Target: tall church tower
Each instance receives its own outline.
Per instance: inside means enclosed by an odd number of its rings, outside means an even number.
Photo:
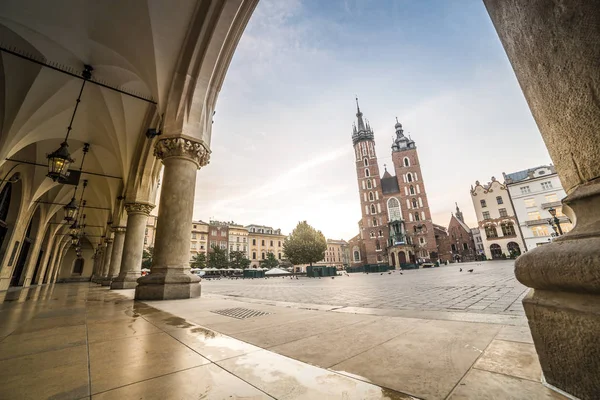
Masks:
[[[408,235],[417,249],[416,253],[418,258],[437,258],[437,249],[431,216],[426,191],[415,142],[410,138],[404,135],[402,124],[397,121],[395,128],[396,137],[392,146],[392,158],[402,201],[402,213]]]
[[[379,170],[375,147],[374,134],[368,122],[363,119],[363,114],[359,107],[357,98],[357,122],[353,127],[352,137],[355,153],[355,160],[362,216],[360,233],[363,245],[363,264],[375,264],[387,262],[386,249],[388,237],[387,220]]]

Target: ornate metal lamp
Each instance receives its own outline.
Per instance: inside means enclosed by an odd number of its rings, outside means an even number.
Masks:
[[[75,197],[78,187],[76,184],[71,201],[68,204],[64,206],[64,210],[65,214],[64,219],[68,222],[75,220],[78,208]],[[89,150],[89,144],[85,142],[83,150],[83,156],[80,168],[80,172],[82,170],[85,159],[85,157]],[[83,180],[83,189],[81,194],[80,203],[81,203],[87,184],[87,180]]]
[[[81,99],[81,96],[87,80],[91,79],[91,72],[93,69],[90,65],[85,65],[82,74],[83,78],[83,83],[80,90],[72,116],[65,138],[58,149],[47,155],[48,163],[48,172],[47,176],[51,178],[54,181],[64,181],[68,176],[68,171],[70,164],[74,162],[69,153],[68,148],[68,138],[72,129],[72,125]]]

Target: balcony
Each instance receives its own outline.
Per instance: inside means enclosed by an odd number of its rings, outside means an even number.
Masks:
[[[542,209],[548,209],[552,207],[554,207],[554,208],[562,206],[562,205],[561,201],[556,201],[554,202],[542,203],[541,206]]]

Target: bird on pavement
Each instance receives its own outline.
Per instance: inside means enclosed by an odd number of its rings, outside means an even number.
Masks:
[[[459,272],[462,272],[462,268],[460,268]]]
[[[470,273],[471,273],[475,270],[471,269],[467,271],[469,272]]]
[[[400,275],[403,275],[402,271],[401,273],[400,271]]]

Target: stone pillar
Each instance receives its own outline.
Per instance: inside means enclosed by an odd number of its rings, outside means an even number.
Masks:
[[[57,263],[55,267],[51,283],[56,283],[57,280],[62,266],[62,262],[64,258],[64,256],[68,250],[68,248],[70,244],[68,240],[61,245],[59,254],[57,259]]]
[[[126,227],[113,227],[112,229],[114,232],[114,238],[112,246],[112,251],[111,258],[108,275],[108,279],[112,281],[114,279],[119,275],[122,257],[125,237]]]
[[[106,242],[106,246],[104,263],[103,268],[103,279],[101,283],[102,286],[110,286],[112,280],[109,276],[110,267],[112,255],[113,247],[113,239],[109,238]]]
[[[37,280],[37,284],[40,285],[44,284],[43,279],[45,275],[48,264],[56,236],[51,234],[45,247],[44,251],[44,255],[40,265],[40,268],[37,276],[34,276],[34,280]]]
[[[102,279],[103,265],[104,246],[103,245],[99,245],[96,251],[94,262],[94,272],[95,270],[92,280],[92,282],[99,284],[101,284]]]
[[[50,263],[48,266],[48,272],[45,278],[44,283],[52,283],[52,277],[54,273],[54,269],[56,268],[56,263],[58,258],[61,245],[61,238],[59,235],[55,241],[55,245],[54,243],[53,248],[52,257]]]
[[[154,205],[147,203],[130,203],[125,205],[128,216],[119,275],[113,281],[111,285],[111,289],[134,289],[137,285],[137,280],[141,275],[141,267],[145,234],[145,230],[148,216],[154,207]]]
[[[600,8],[597,1],[578,0],[560,1],[534,0],[483,0],[486,6],[509,58],[527,101],[549,151],[568,196],[562,201],[575,226],[571,232],[558,238],[550,244],[532,249],[517,259],[515,269],[518,280],[532,289],[523,302],[546,382],[580,399],[597,399],[600,392],[600,342],[597,337],[600,330]]]
[[[192,222],[197,170],[208,163],[210,152],[202,143],[197,143],[187,139],[179,138],[168,138],[157,141],[154,155],[161,159],[164,165],[160,202],[160,207],[158,216],[152,265],[150,274],[137,280],[139,284],[136,289],[135,298],[141,300],[180,299],[200,296],[200,277],[189,273],[190,235]]]

